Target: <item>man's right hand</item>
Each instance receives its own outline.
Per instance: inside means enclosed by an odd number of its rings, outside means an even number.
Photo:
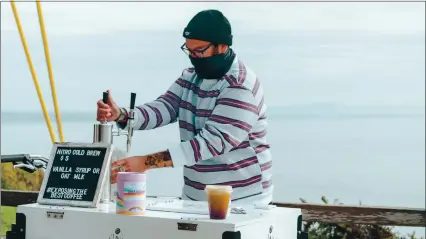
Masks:
[[[97,103],[97,120],[101,122],[106,121],[113,121],[117,120],[120,116],[120,109],[116,103],[114,101],[111,96],[111,94],[108,90],[108,100],[107,104],[103,103],[103,101],[101,98]]]

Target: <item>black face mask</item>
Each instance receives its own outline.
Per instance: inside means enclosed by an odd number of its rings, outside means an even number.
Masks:
[[[229,48],[225,53],[221,54],[214,55],[210,57],[202,58],[196,58],[189,56],[191,62],[195,69],[195,71],[200,78],[207,79],[220,79],[227,73],[231,66],[235,58],[235,53]]]

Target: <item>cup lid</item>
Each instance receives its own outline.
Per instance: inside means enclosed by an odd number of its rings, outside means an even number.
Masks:
[[[206,185],[205,190],[211,190],[226,191],[232,191],[232,186],[228,185]]]

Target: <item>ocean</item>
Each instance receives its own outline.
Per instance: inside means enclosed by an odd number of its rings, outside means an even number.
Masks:
[[[298,201],[300,197],[312,202],[319,202],[321,196],[339,200],[344,203],[358,204],[361,200],[363,204],[390,206],[424,207],[425,189],[425,148],[425,134],[424,117],[419,116],[395,117],[343,117],[321,117],[307,116],[290,117],[270,116],[268,138],[272,152],[276,201]],[[50,156],[51,142],[47,127],[40,114],[42,120],[24,125],[20,122],[2,122],[1,135],[1,154],[28,153]],[[172,124],[159,129],[135,132],[131,155],[142,155],[164,149],[179,142],[178,124]],[[182,182],[182,169],[157,169],[149,172],[149,195],[180,195]],[[81,121],[64,121],[63,126],[66,141],[75,142],[91,142],[94,120]],[[116,146],[125,149],[125,136],[114,137]],[[163,180],[166,175],[168,180]]]
[[[238,36],[235,45],[236,53],[258,74],[265,90],[269,122],[267,138],[271,145],[275,188],[274,201],[298,202],[301,197],[312,203],[320,203],[321,196],[347,204],[358,204],[388,206],[425,207],[425,79],[424,34],[378,34],[370,32],[291,32],[277,34],[269,33]],[[120,105],[128,106],[130,92],[137,92],[137,104],[154,99],[163,92],[189,63],[179,48],[183,41],[177,32],[124,32],[117,35],[88,36],[76,38],[50,39],[50,49],[66,141],[91,142],[96,112],[96,101],[102,97],[102,92],[108,89]],[[51,143],[18,35],[2,32],[1,73],[1,150],[1,154],[25,153],[50,155]],[[178,125],[174,124],[155,130],[135,132],[131,155],[145,154],[165,149],[170,145],[179,143]],[[181,169],[156,169],[148,172],[148,195],[180,196],[183,181]],[[45,100],[49,111],[54,112],[41,42],[36,36],[29,44]],[[125,137],[114,139],[117,146],[125,148]],[[424,230],[416,229],[418,235],[424,235]],[[402,232],[410,232],[411,228],[404,228]]]
[[[325,196],[331,201],[337,199],[344,204],[358,204],[403,207],[424,207],[425,191],[425,133],[424,116],[385,116],[354,116],[320,117],[299,115],[291,117],[271,116],[268,137],[273,153],[273,167],[275,188],[274,201],[298,202],[301,197],[313,203],[320,203],[321,196]],[[40,120],[33,122],[2,122],[1,131],[1,154],[28,153],[48,156],[52,147],[48,131],[40,113]],[[131,155],[141,155],[163,149],[179,142],[177,125],[173,124],[154,130],[135,132]],[[148,172],[148,195],[180,196],[182,181],[182,169],[157,169]],[[66,140],[73,142],[90,142],[92,138],[92,130],[95,120],[83,120],[75,122],[71,121],[62,122]],[[116,145],[125,150],[125,137],[121,136],[114,139]],[[405,228],[401,231],[408,232],[413,230]],[[420,230],[417,234],[425,233]]]

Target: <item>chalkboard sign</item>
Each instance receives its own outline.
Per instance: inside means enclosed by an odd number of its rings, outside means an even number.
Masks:
[[[76,143],[55,143],[52,149],[50,161],[44,176],[43,182],[39,193],[37,202],[40,204],[88,207],[96,207],[100,196],[102,183],[105,179],[106,166],[110,163],[112,152],[112,145],[108,144]]]

